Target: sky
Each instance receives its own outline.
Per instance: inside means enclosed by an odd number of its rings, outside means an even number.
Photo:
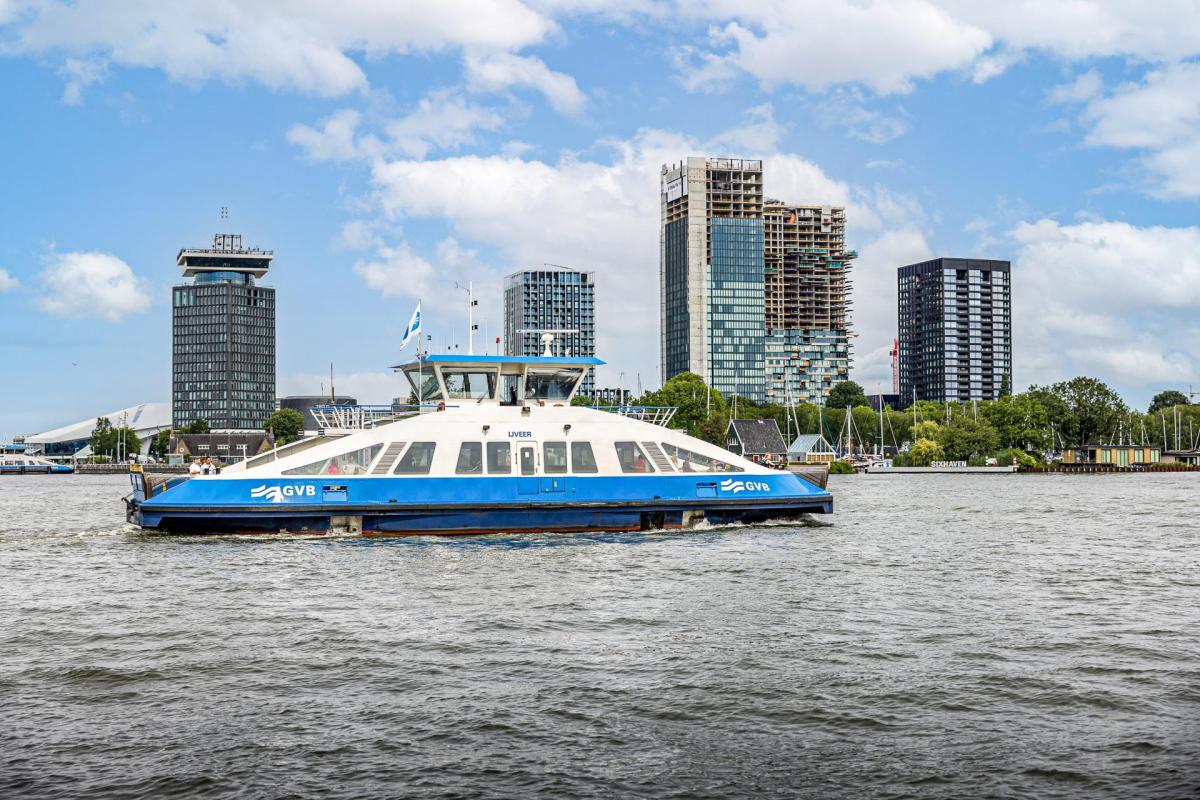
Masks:
[[[1014,262],[1014,389],[1088,374],[1104,380],[1141,408],[1157,390],[1200,385],[1200,58],[1200,5],[1194,2],[898,0],[430,0],[152,1],[146,0],[0,1],[0,441],[170,396],[170,286],[180,279],[174,260],[179,248],[204,246],[216,232],[241,232],[247,244],[274,250],[280,395],[320,392],[333,363],[337,391],[379,403],[401,393],[399,336],[419,299],[434,349],[466,345],[466,295],[455,286],[472,280],[478,299],[476,348],[494,347],[502,326],[504,275],[548,263],[596,271],[599,385],[658,386],[659,169],[692,155],[762,158],[766,195],[787,201],[847,206],[847,243],[861,254],[853,269],[854,377],[869,391],[889,389],[897,267],[933,256],[1002,258]]]

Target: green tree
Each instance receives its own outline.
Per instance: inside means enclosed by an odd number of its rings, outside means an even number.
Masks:
[[[938,441],[942,433],[942,426],[938,423],[932,420],[924,420],[911,427],[911,432],[914,442],[923,439],[934,441]]]
[[[273,433],[277,445],[283,445],[301,438],[304,428],[304,417],[302,413],[294,409],[284,408],[275,412],[268,420],[263,429]]]
[[[657,406],[673,406],[677,409],[671,423],[671,427],[687,430],[690,435],[699,436],[700,424],[712,416],[728,421],[728,404],[719,391],[708,387],[700,376],[690,372],[684,372],[674,376],[659,390],[647,393],[637,400],[636,405]],[[724,442],[724,424],[717,442]]]
[[[141,440],[134,430],[128,427],[124,427],[115,430],[115,443],[120,456],[128,461],[131,454],[139,454],[141,449]]]
[[[847,380],[834,385],[831,389],[826,402],[826,407],[842,409],[849,407],[868,406],[870,405],[861,386],[855,382]]]
[[[999,434],[991,425],[984,421],[976,421],[969,417],[961,417],[948,427],[943,429],[939,441],[947,458],[958,460],[968,460],[974,457],[987,455],[996,450],[1000,444]]]
[[[182,429],[181,432],[187,434],[205,434],[210,433],[210,427],[208,422],[203,419],[197,419]]]
[[[930,439],[918,439],[908,453],[908,462],[914,466],[929,466],[931,462],[941,460],[945,457],[942,448],[937,442]]]
[[[1006,397],[1011,396],[1011,384],[1009,375],[1005,372],[1002,376],[999,391],[999,397]]]
[[[1027,450],[1044,450],[1050,447],[1050,417],[1042,403],[1029,393],[1014,396],[1002,397],[995,401],[980,404],[979,417],[989,423],[998,433],[1001,447]]]
[[[166,459],[169,455],[169,447],[170,439],[173,433],[171,429],[165,429],[157,434],[152,442],[150,450],[159,460]]]
[[[93,454],[114,454],[116,449],[116,433],[109,419],[104,416],[96,419],[96,424],[92,432],[89,442]]]
[[[1065,437],[1069,444],[1082,445],[1089,444],[1111,436],[1115,433],[1119,422],[1127,413],[1127,407],[1121,398],[1109,387],[1098,379],[1081,376],[1052,386],[1050,390],[1062,403],[1067,410],[1067,417],[1064,421]]]
[[[1163,410],[1172,408],[1176,406],[1189,405],[1188,397],[1181,392],[1176,390],[1165,390],[1155,395],[1152,400],[1148,413],[1153,414]]]

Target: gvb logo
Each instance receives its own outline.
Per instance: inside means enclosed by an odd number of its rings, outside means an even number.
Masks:
[[[285,503],[285,498],[298,497],[315,497],[316,491],[316,486],[275,486],[261,485],[250,490],[250,498],[262,499],[272,503]]]
[[[730,479],[726,479],[720,483],[720,487],[721,491],[736,494],[745,491],[758,491],[769,492],[770,488],[769,484],[764,482],[748,481]]]

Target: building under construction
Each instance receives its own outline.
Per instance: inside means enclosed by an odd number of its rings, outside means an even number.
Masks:
[[[785,204],[777,200],[767,200],[764,205],[764,264],[767,400],[777,403],[808,402],[822,403],[834,384],[848,379],[850,361],[849,320],[851,279],[850,263],[858,254],[845,248],[845,210],[841,207]]]
[[[711,387],[760,402],[821,402],[833,384],[848,377],[850,354],[848,341],[849,263],[857,254],[845,249],[845,209],[818,205],[788,205],[764,197],[762,162],[757,160],[691,157],[682,162],[662,167],[662,223],[660,249],[661,350],[664,381],[685,370],[701,375]]]

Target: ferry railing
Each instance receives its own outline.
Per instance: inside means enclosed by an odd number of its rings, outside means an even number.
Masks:
[[[352,405],[329,405],[313,406],[308,409],[317,423],[319,431],[344,431],[361,430],[438,409],[456,407],[437,404]]]
[[[596,410],[605,411],[652,424],[667,427],[677,410],[677,407],[642,406],[630,405],[619,405],[615,406],[595,406]]]

